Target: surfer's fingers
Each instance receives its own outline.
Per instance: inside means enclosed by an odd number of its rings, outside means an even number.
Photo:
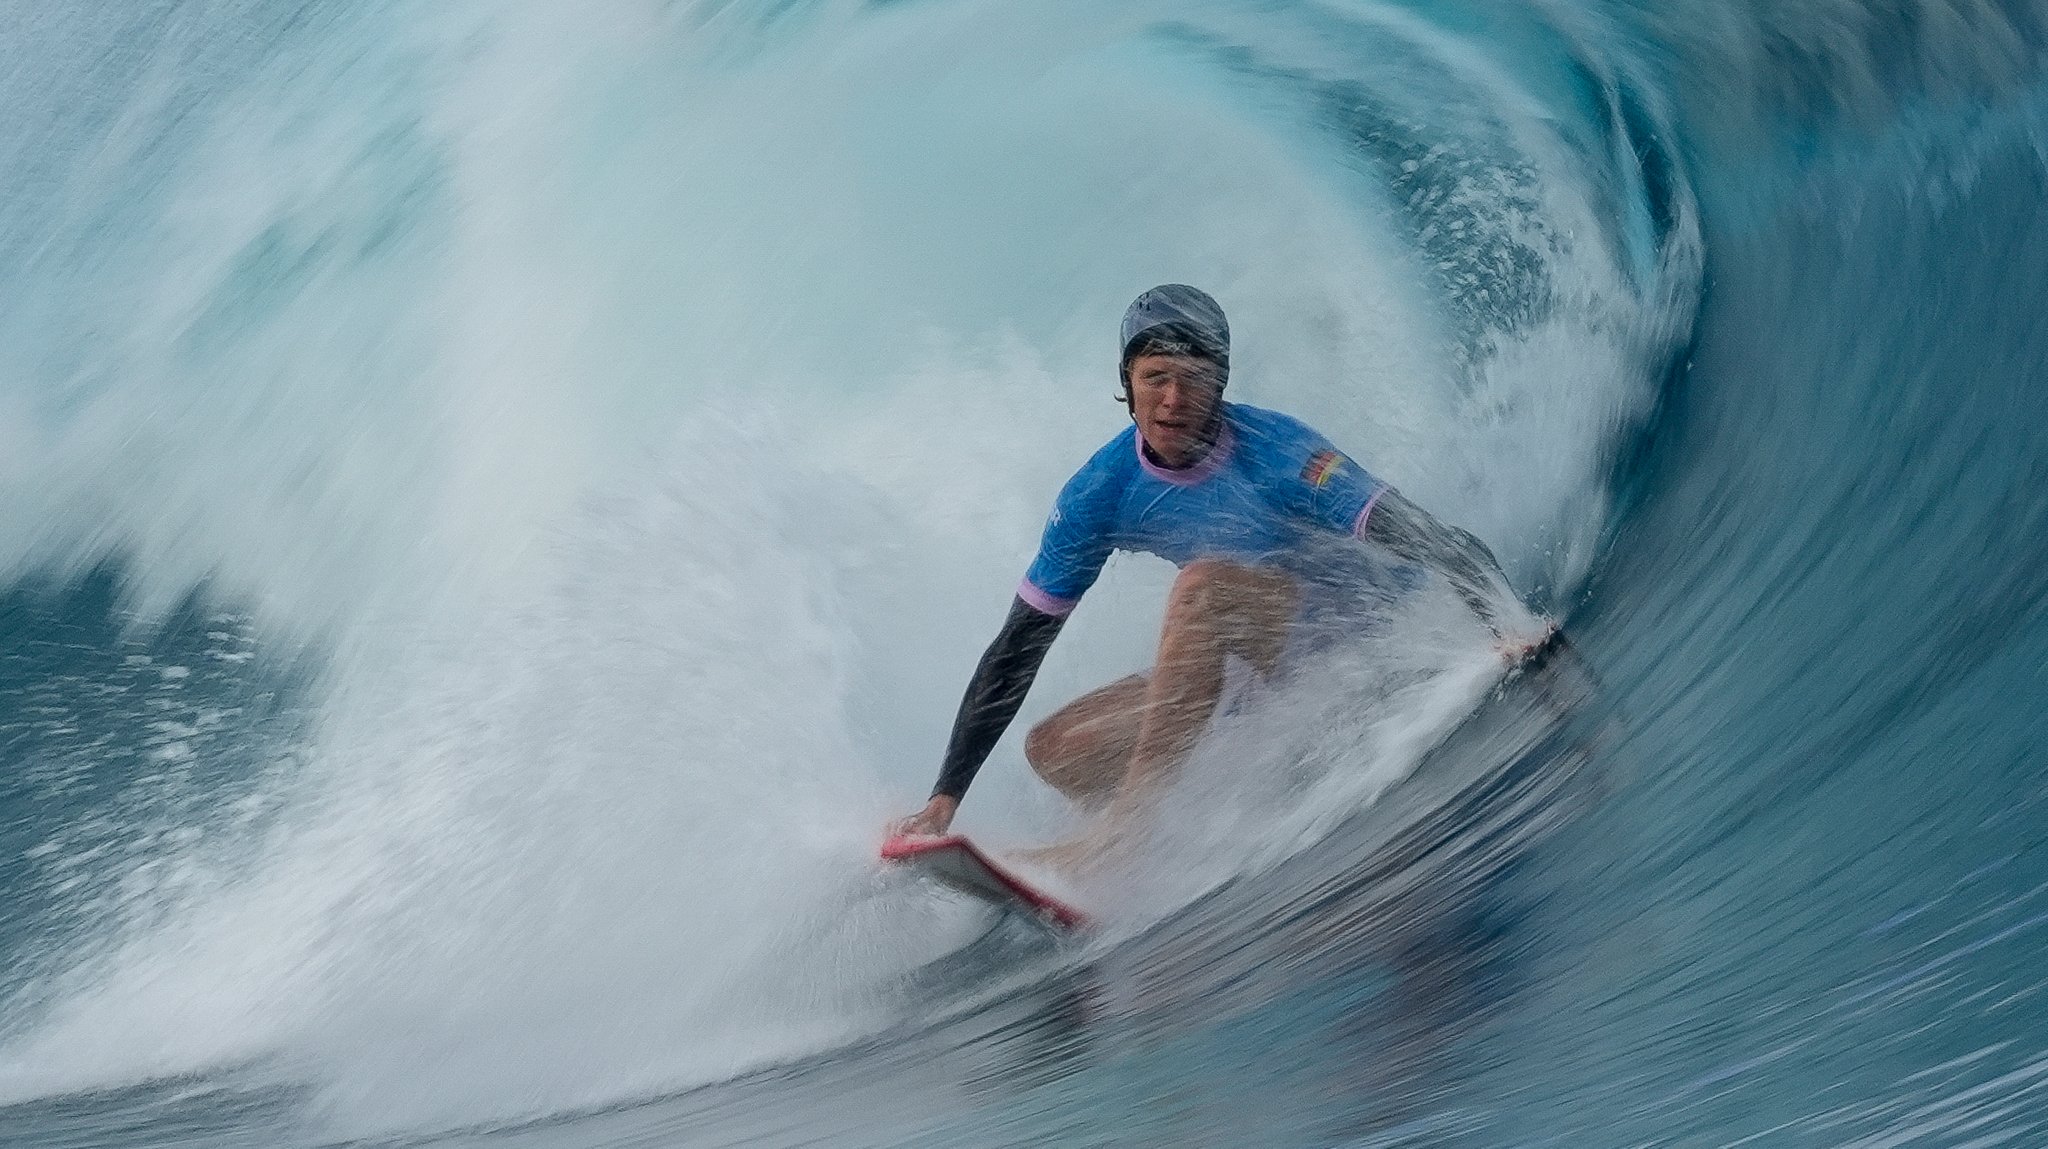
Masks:
[[[943,833],[935,824],[928,811],[922,811],[891,822],[888,833],[892,836],[933,836]]]
[[[1546,617],[1542,621],[1541,630],[1532,637],[1502,635],[1495,643],[1495,649],[1509,664],[1516,664],[1528,658],[1548,645],[1558,636],[1560,629],[1555,621]]]

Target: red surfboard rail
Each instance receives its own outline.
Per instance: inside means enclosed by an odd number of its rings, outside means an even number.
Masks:
[[[1061,930],[1074,931],[1088,929],[1092,923],[1085,913],[1036,888],[995,861],[963,835],[903,835],[891,838],[881,845],[881,858],[898,863],[934,862],[950,859],[970,864],[1011,897],[1022,908]]]

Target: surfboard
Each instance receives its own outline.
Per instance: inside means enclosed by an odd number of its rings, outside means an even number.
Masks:
[[[891,838],[880,847],[883,860],[909,868],[919,875],[1004,910],[1020,913],[1058,932],[1069,933],[1085,930],[1092,924],[1085,913],[1043,891],[993,860],[963,835],[907,835]]]

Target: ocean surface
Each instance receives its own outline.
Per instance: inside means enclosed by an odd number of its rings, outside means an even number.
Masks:
[[[615,2],[0,1],[0,994],[0,1144],[10,1146],[681,1146],[2026,1147],[2048,1142],[2048,6],[2016,0],[1131,0],[619,0]],[[1059,483],[1127,418],[1114,396],[1117,317],[1140,289],[1172,280],[1205,286],[1231,313],[1234,398],[1302,416],[1426,508],[1481,535],[1571,650],[1511,675],[1441,586],[1386,601],[1307,670],[1215,721],[1149,827],[1096,870],[1061,882],[1103,925],[1066,943],[881,869],[879,829],[926,794],[962,684],[1004,613]],[[1123,556],[1081,606],[1026,704],[1026,720],[1148,661],[1171,568]],[[999,849],[1048,840],[1077,826],[1010,738],[985,768],[958,825]]]

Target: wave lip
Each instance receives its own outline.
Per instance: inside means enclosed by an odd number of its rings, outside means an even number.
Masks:
[[[1323,427],[1421,501],[1483,533],[1547,602],[1575,602],[1600,559],[1617,453],[1648,421],[1691,334],[1701,254],[1694,205],[1653,88],[1581,37],[1529,20],[1524,53],[1395,7],[1087,11],[965,3],[948,8],[823,6],[774,20],[739,5],[590,19],[543,6],[377,9],[280,31],[151,152],[71,169],[105,215],[27,221],[108,245],[86,276],[31,263],[12,287],[47,294],[66,321],[29,334],[0,400],[27,482],[0,509],[0,566],[60,573],[118,550],[140,628],[199,586],[259,666],[309,664],[283,763],[220,788],[265,811],[241,822],[173,809],[145,860],[96,863],[107,886],[158,865],[190,874],[58,939],[76,966],[5,1017],[16,1118],[49,1120],[48,1099],[147,1083],[340,1130],[407,1133],[608,1105],[830,1050],[881,1067],[862,1039],[924,1022],[901,981],[971,938],[975,921],[877,887],[866,865],[873,828],[923,777],[959,684],[1066,471],[1126,417],[1105,393],[1103,324],[1137,288],[1167,278],[1211,285],[1245,337],[1234,386]],[[1203,775],[1215,802],[1163,863],[1128,883],[1125,931],[1102,944],[1141,981],[1156,939],[1190,927],[1245,887],[1313,905],[1356,812],[1436,784],[1413,772],[1487,689],[1471,634],[1422,607],[1323,683],[1216,737]],[[1025,717],[1146,658],[1168,572],[1122,562],[1076,617]],[[1006,750],[976,798],[995,840],[1046,838],[1066,823]],[[1023,1007],[973,977],[963,992],[982,1021]],[[1232,760],[1272,764],[1271,784],[1230,790]],[[142,1085],[94,1112],[186,1102]],[[138,737],[112,717],[89,739]]]

